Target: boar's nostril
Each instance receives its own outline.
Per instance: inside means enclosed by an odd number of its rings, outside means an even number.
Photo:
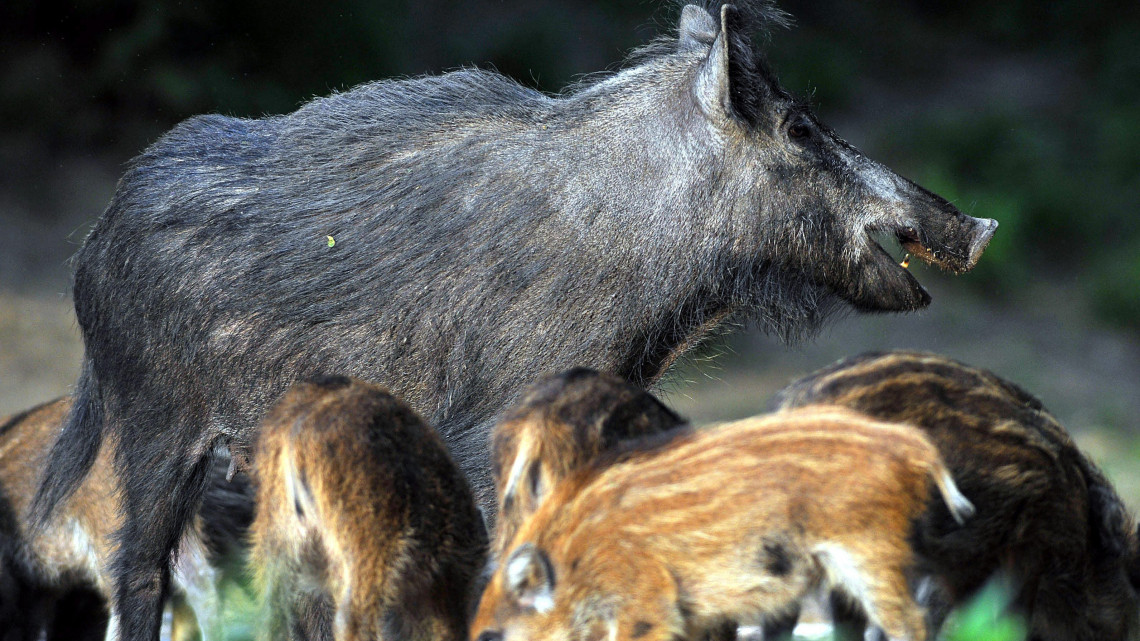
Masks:
[[[916,243],[920,242],[920,238],[916,229],[910,226],[905,226],[897,232],[897,236],[900,241],[904,243],[908,242],[912,243]]]

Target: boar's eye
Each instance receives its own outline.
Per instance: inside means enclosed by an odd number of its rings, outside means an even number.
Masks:
[[[790,125],[787,130],[788,136],[793,139],[800,140],[808,138],[811,134],[811,130],[809,126],[801,120]]]
[[[477,641],[502,641],[503,635],[501,631],[485,630],[478,635]]]

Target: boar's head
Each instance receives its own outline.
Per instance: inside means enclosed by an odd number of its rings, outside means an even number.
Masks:
[[[741,250],[757,252],[763,262],[795,272],[862,311],[908,311],[926,307],[931,298],[915,277],[876,242],[875,237],[894,237],[909,254],[951,272],[965,272],[975,265],[997,227],[996,220],[968,217],[948,202],[863,155],[820,121],[809,108],[782,89],[760,55],[753,51],[747,19],[731,5],[720,6],[719,21],[701,7],[691,5],[684,7],[677,42],[679,53],[695,58],[689,86],[695,107],[721,146],[718,172],[725,183],[719,206],[732,210],[726,216],[733,222]]]

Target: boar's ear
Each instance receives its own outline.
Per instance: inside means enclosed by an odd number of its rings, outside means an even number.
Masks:
[[[689,4],[683,8],[678,28],[678,50],[683,51],[699,48],[703,49],[708,47],[715,40],[717,33],[717,25],[713,17],[704,9],[698,6]]]
[[[505,577],[508,592],[522,608],[533,610],[539,613],[545,613],[553,609],[554,572],[548,556],[531,543],[525,543],[514,550],[505,564]]]
[[[734,6],[726,4],[721,7],[720,29],[712,44],[707,57],[698,72],[694,89],[697,100],[706,115],[715,122],[737,117],[737,111],[734,107],[732,97],[732,55],[740,53],[734,45],[734,41],[744,36],[739,33],[739,16]]]

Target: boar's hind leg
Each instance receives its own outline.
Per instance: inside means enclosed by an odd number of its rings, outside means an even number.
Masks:
[[[738,638],[738,624],[734,621],[725,621],[707,632],[703,637],[707,641],[736,641]]]
[[[346,581],[344,587],[336,597],[336,606],[333,626],[334,634],[338,640],[349,641],[367,641],[379,637],[378,625],[385,613],[382,601],[375,592],[376,586],[358,584],[354,585]],[[405,638],[405,634],[393,635],[393,639]]]
[[[135,448],[121,447],[118,451],[116,470],[125,489],[124,501],[125,519],[118,536],[119,545],[114,558],[115,608],[118,618],[118,637],[120,641],[158,641],[163,607],[169,592],[171,568],[170,559],[191,514],[197,509],[209,465],[208,459],[188,462],[184,460],[171,464],[139,456],[145,452],[155,455],[162,455],[156,448],[141,447]]]
[[[324,641],[333,638],[333,614],[334,606],[331,599],[326,593],[308,591],[294,597],[292,608],[290,638],[295,641]]]
[[[931,576],[925,576],[918,581],[915,593],[917,602],[926,609],[927,629],[931,635],[937,636],[947,618],[952,610],[955,600],[942,583]],[[870,641],[882,641],[877,638]]]
[[[924,613],[911,596],[907,570],[913,562],[910,548],[902,537],[881,536],[864,538],[853,544],[840,542],[818,546],[814,554],[827,576],[827,582],[832,591],[838,591],[857,602],[844,614],[841,608],[840,617],[850,616],[855,607],[860,606],[868,621],[882,629],[891,640],[925,641],[928,635]]]

